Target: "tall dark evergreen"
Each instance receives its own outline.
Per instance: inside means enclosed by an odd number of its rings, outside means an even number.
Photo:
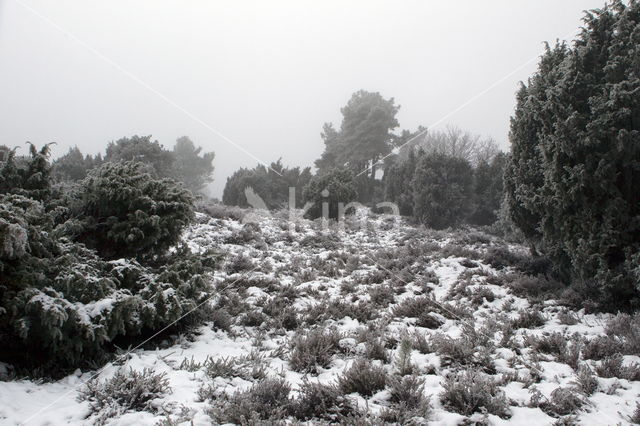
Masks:
[[[627,3],[615,0],[602,9],[586,14],[582,31],[572,47],[559,46],[547,50],[541,61],[538,72],[518,93],[516,110],[511,127],[512,154],[505,178],[508,199],[512,218],[535,247],[553,259],[559,271],[572,280],[603,291],[618,303],[637,302],[640,259],[640,120],[640,3],[634,0]]]
[[[471,224],[480,225],[492,225],[498,218],[498,213],[500,209],[503,196],[503,180],[504,170],[507,160],[507,155],[503,153],[499,153],[489,161],[481,160],[475,167],[473,173],[474,177],[473,188],[473,205],[471,214],[468,219]]]
[[[433,153],[420,156],[412,182],[414,201],[413,213],[416,218],[427,226],[438,229],[455,226],[463,222],[471,210],[471,199],[473,187],[473,170],[469,162],[463,159],[438,153]]]
[[[421,150],[417,152],[411,148],[404,160],[399,155],[394,159],[393,163],[386,167],[383,180],[384,188],[384,200],[395,203],[398,207],[400,214],[404,216],[413,216],[414,192],[413,183],[412,183]]]
[[[511,220],[522,232],[527,239],[533,251],[537,253],[542,237],[540,226],[542,215],[541,206],[537,201],[540,197],[544,178],[542,166],[543,161],[542,154],[539,148],[540,136],[545,125],[542,114],[542,105],[550,102],[547,89],[556,85],[560,77],[558,69],[568,53],[567,47],[563,44],[558,44],[552,49],[548,47],[538,66],[538,72],[529,79],[528,85],[522,85],[516,95],[517,105],[514,115],[511,119],[510,135],[511,147],[510,159],[505,170],[505,195]]]

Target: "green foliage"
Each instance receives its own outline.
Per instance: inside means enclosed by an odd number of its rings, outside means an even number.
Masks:
[[[350,213],[352,209],[348,207],[349,203],[356,201],[358,195],[355,187],[353,175],[349,170],[342,169],[334,169],[321,176],[312,178],[303,191],[303,198],[306,203],[312,203],[306,212],[305,216],[313,219],[325,216],[329,218],[337,219],[342,215]],[[325,205],[327,210],[325,215]]]
[[[78,203],[75,209],[75,214],[80,222],[82,229],[78,236],[79,240],[94,248],[104,257],[113,258],[127,256],[143,258],[162,253],[177,242],[182,230],[193,217],[193,197],[189,191],[170,179],[156,180],[146,173],[141,163],[127,162],[123,163],[107,163],[92,172],[81,184]]]
[[[461,223],[471,209],[470,199],[472,195],[473,183],[473,171],[471,165],[466,160],[440,154],[426,154],[420,157],[412,183],[414,190],[414,214],[417,219],[429,226],[436,229],[441,229]]]
[[[559,270],[571,281],[597,287],[611,304],[637,304],[640,261],[640,169],[639,123],[640,99],[636,94],[640,87],[638,30],[640,26],[640,3],[633,1],[627,5],[617,0],[601,9],[587,14],[584,20],[585,24],[573,47],[559,45],[547,51],[541,60],[538,71],[518,93],[516,111],[511,124],[512,151],[505,177],[505,183],[511,218],[522,231],[533,247],[551,257]]]
[[[282,165],[281,159],[267,167],[259,165],[252,169],[241,168],[228,178],[223,193],[223,204],[247,207],[274,209],[289,207],[289,188],[295,188],[295,195],[296,207],[301,207],[302,191],[311,178],[310,168],[306,168],[301,171],[299,167],[287,168]]]

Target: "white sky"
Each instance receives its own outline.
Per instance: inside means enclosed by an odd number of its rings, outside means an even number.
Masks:
[[[340,123],[340,109],[355,90],[379,91],[384,97],[392,97],[402,106],[398,116],[401,128],[414,130],[418,125],[451,124],[494,138],[506,151],[509,118],[513,110],[518,81],[525,80],[535,70],[537,59],[521,66],[541,54],[544,42],[564,37],[579,28],[583,10],[603,6],[603,0],[405,1],[186,1],[0,0],[0,144],[21,145],[27,140],[39,144],[55,140],[54,158],[76,144],[85,153],[103,152],[107,142],[125,136],[151,134],[169,148],[178,136],[187,135],[206,150],[216,152],[213,195],[220,196],[227,176],[241,166],[253,167],[260,160],[271,162],[282,156],[285,165],[311,166],[324,147],[319,134],[324,122]],[[225,135],[252,155],[241,151],[202,124],[198,119]],[[167,98],[171,103],[131,78],[131,74]],[[448,115],[472,99],[463,109]],[[483,96],[473,98],[493,85]]]

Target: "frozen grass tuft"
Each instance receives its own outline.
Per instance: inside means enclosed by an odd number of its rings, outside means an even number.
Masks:
[[[114,376],[104,381],[97,378],[89,381],[79,393],[78,400],[83,401],[88,401],[91,415],[96,414],[95,424],[104,424],[113,416],[122,414],[128,411],[143,411],[158,412],[158,407],[153,404],[155,400],[170,392],[169,381],[165,373],[154,373],[152,369],[146,368],[140,372],[133,370],[116,372]]]
[[[363,396],[370,396],[380,390],[384,389],[387,381],[387,374],[384,368],[376,365],[370,361],[365,359],[357,359],[338,379],[338,387],[344,394],[357,393]]]
[[[289,362],[291,368],[295,371],[305,373],[317,373],[317,368],[321,367],[325,368],[329,366],[333,355],[340,351],[339,342],[342,336],[339,332],[333,329],[324,330],[322,329],[315,329],[305,335],[299,334],[293,338],[291,345],[291,352]]]
[[[499,389],[496,381],[485,374],[476,370],[467,370],[454,374],[449,374],[442,383],[444,390],[440,395],[440,400],[444,407],[449,410],[467,416],[477,412],[487,412],[505,418],[510,416],[507,400],[503,392]]]

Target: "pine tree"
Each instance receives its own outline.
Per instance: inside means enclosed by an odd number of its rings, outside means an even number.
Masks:
[[[325,144],[325,150],[320,159],[315,162],[320,175],[333,168],[339,168],[348,167],[354,174],[354,179],[361,202],[368,203],[373,201],[378,182],[376,178],[376,172],[379,167],[378,163],[385,155],[389,154],[397,137],[391,132],[399,126],[396,118],[399,108],[393,98],[385,99],[377,92],[369,92],[361,90],[352,95],[346,106],[341,109],[343,117],[339,132],[328,123],[324,125],[322,134]]]
[[[185,186],[195,194],[203,190],[205,186],[213,181],[212,175],[214,170],[213,162],[215,155],[213,152],[201,153],[202,147],[197,147],[188,137],[184,136],[177,140],[172,152],[173,156],[173,177],[177,180],[183,182]]]

